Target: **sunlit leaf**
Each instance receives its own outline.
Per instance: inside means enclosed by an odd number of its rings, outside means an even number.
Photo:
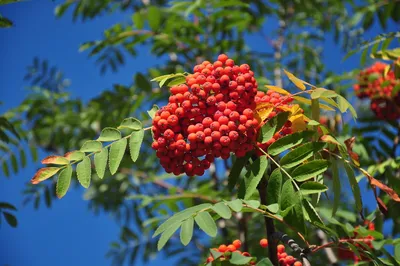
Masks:
[[[181,242],[184,246],[187,246],[191,240],[193,235],[194,219],[191,216],[182,223],[180,234],[180,238]]]
[[[253,162],[249,168],[248,172],[245,177],[249,180],[246,183],[246,188],[245,199],[249,199],[254,193],[257,189],[257,187],[263,177],[268,165],[268,161],[266,156],[263,156],[259,157]]]
[[[120,164],[125,153],[126,148],[127,144],[127,140],[128,139],[124,138],[113,143],[110,148],[109,159],[109,168],[112,175],[114,175],[117,171]]]
[[[68,159],[64,157],[60,156],[49,156],[45,158],[40,162],[43,164],[51,164],[62,165],[66,165],[70,163]]]
[[[88,157],[84,157],[84,159],[79,163],[78,163],[76,168],[77,176],[78,180],[80,183],[84,188],[88,188],[90,184],[91,178],[91,162],[89,158]]]
[[[100,141],[105,142],[113,141],[121,139],[121,135],[120,131],[114,128],[108,127],[107,127],[102,130],[100,135],[98,139],[96,140]]]
[[[130,153],[132,161],[135,162],[138,158],[140,153],[140,149],[143,141],[144,135],[144,131],[142,128],[141,130],[135,131],[132,132],[130,137],[129,144]]]
[[[217,227],[214,220],[208,212],[199,212],[195,217],[195,221],[196,223],[199,227],[202,230],[208,235],[212,237],[215,237],[217,234]]]
[[[64,197],[68,190],[70,185],[72,173],[72,169],[71,165],[67,165],[66,168],[61,171],[58,177],[57,183],[56,186],[56,194],[58,198],[60,198]]]
[[[94,158],[94,163],[96,172],[100,179],[102,179],[104,176],[107,164],[108,156],[108,148],[104,148],[100,151],[102,152],[95,153]]]
[[[63,168],[57,167],[46,167],[38,170],[33,178],[31,179],[31,183],[33,184],[37,184],[51,177]]]

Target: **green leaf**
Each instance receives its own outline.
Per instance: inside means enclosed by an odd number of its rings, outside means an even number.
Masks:
[[[85,153],[80,151],[71,151],[73,152],[69,152],[64,155],[64,157],[65,157],[70,161],[78,161],[82,160],[85,156]]]
[[[40,162],[43,164],[49,164],[64,165],[68,165],[70,163],[68,159],[64,157],[60,156],[49,156],[45,158]]]
[[[137,29],[143,29],[144,25],[144,22],[142,14],[138,11],[136,12],[132,15],[132,21],[134,25]]]
[[[103,148],[100,153],[95,153],[94,158],[94,163],[96,172],[100,179],[103,179],[105,172],[107,164],[108,156],[108,148]]]
[[[318,175],[325,172],[328,169],[329,165],[329,161],[325,160],[314,160],[299,166],[291,173],[291,175],[296,181],[301,182],[302,182],[317,176]]]
[[[4,211],[2,212],[4,217],[6,221],[10,226],[14,228],[17,227],[18,223],[16,217],[12,214],[8,212],[4,212]]]
[[[320,193],[324,192],[328,190],[328,187],[325,185],[318,182],[313,181],[309,181],[304,183],[300,186],[301,193],[304,195],[319,193]]]
[[[16,157],[14,153],[11,153],[10,157],[11,161],[11,165],[14,173],[17,173],[18,171],[18,162]]]
[[[103,129],[98,139],[96,140],[100,141],[105,142],[113,141],[121,139],[121,135],[120,131],[114,128],[108,127],[107,127]]]
[[[396,245],[395,244],[394,251],[394,257],[398,260],[400,260],[400,243]]]
[[[311,157],[317,152],[324,148],[326,144],[323,142],[310,142],[298,147],[290,152],[281,158],[280,163],[283,168],[284,167],[290,168],[295,166],[310,158]]]
[[[279,139],[270,145],[268,149],[268,153],[272,156],[278,155],[284,151],[300,144],[311,137],[315,134],[315,131],[302,131],[300,132],[296,132],[296,133],[285,136]]]
[[[12,210],[17,211],[17,208],[9,203],[5,202],[0,202],[0,209],[8,209]]]
[[[276,132],[280,130],[287,121],[287,120],[289,116],[289,112],[282,112],[273,118],[267,121],[262,127],[259,135],[259,139],[258,140],[262,143],[264,143],[271,139]]]
[[[0,5],[3,5],[13,3],[21,2],[23,0],[0,0]]]
[[[318,121],[319,121],[320,115],[320,106],[319,99],[312,99],[311,102],[311,111],[312,119]]]
[[[21,167],[23,167],[23,169],[26,165],[26,155],[24,150],[22,149],[20,149],[20,154],[19,158],[20,156]]]
[[[35,161],[35,163],[38,159],[37,149],[36,146],[31,144],[29,147],[30,147],[30,151],[33,161]]]
[[[337,101],[339,108],[339,110],[343,113],[347,111],[347,109],[349,109],[351,113],[354,118],[357,118],[357,115],[355,109],[353,107],[343,96],[339,95],[338,94]]]
[[[13,22],[10,20],[4,17],[0,17],[0,28],[8,28],[13,26]]]
[[[160,234],[166,230],[167,228],[176,223],[182,222],[184,220],[190,217],[197,212],[201,210],[203,210],[212,207],[212,205],[208,203],[204,203],[196,206],[191,207],[178,213],[177,213],[168,219],[158,227],[153,235],[153,237],[154,237]]]
[[[275,203],[267,205],[267,209],[271,212],[273,213],[277,213],[279,210],[279,203]]]
[[[256,159],[251,165],[245,177],[249,180],[246,183],[246,188],[245,199],[249,199],[254,193],[257,189],[257,187],[261,180],[267,168],[268,164],[268,160],[266,156],[261,156]]]
[[[134,131],[131,133],[129,145],[131,158],[133,162],[136,162],[139,156],[141,146],[143,141],[144,135],[144,130],[142,129],[138,131]]]
[[[6,177],[9,177],[10,176],[9,169],[7,162],[8,161],[3,161],[2,166],[3,172]]]
[[[72,169],[71,165],[67,165],[66,168],[61,171],[58,177],[58,178],[56,186],[56,194],[58,198],[62,198],[67,192],[69,188],[71,180],[72,173]]]
[[[311,94],[311,99],[317,99],[321,97],[325,97],[329,98],[336,97],[339,95],[334,91],[325,89],[326,88],[317,88],[313,90]]]
[[[142,123],[138,119],[130,117],[123,120],[121,124],[118,128],[119,129],[127,129],[137,131],[143,129],[143,127]]]
[[[334,201],[332,209],[332,217],[336,214],[336,210],[337,211],[341,201],[341,194],[340,196],[341,190],[341,185],[339,176],[339,172],[338,163],[336,159],[332,158],[331,160],[332,164],[331,168],[333,181],[333,185]]]
[[[242,201],[239,199],[235,199],[237,200],[230,201],[229,200],[228,205],[233,211],[237,212],[240,212],[242,210],[243,206]]]
[[[286,180],[284,184],[283,183],[282,191],[280,199],[280,207],[283,211],[287,209],[292,207],[295,203],[295,193],[292,182],[291,180]]]
[[[273,265],[269,258],[265,258],[263,259],[256,264],[256,266],[273,266]]]
[[[137,86],[138,87],[144,91],[150,92],[152,91],[152,87],[151,84],[146,78],[143,74],[139,73],[138,72],[135,76],[135,82]]]
[[[161,21],[161,11],[158,7],[154,6],[150,6],[148,9],[148,19],[150,28],[154,31],[157,31],[160,25]]]
[[[267,193],[267,203],[271,205],[272,204],[279,203],[280,201],[282,184],[283,180],[281,171],[277,167],[271,174],[268,180]]]
[[[110,148],[109,161],[109,168],[112,175],[116,173],[125,153],[126,148],[127,144],[127,140],[128,139],[124,138],[113,143]]]
[[[243,200],[243,204],[244,203],[249,206],[253,208],[257,208],[262,204],[257,200]]]
[[[229,174],[228,179],[228,187],[229,191],[232,191],[238,182],[242,170],[248,161],[249,159],[249,155],[246,155],[246,156],[238,158],[236,158],[235,162],[234,162]]]
[[[233,252],[229,261],[231,264],[236,265],[245,265],[245,264],[249,263],[252,258],[253,257],[247,257],[240,254],[236,252]]]
[[[215,211],[218,215],[225,219],[230,219],[232,215],[230,208],[223,202],[218,202],[220,203],[215,204],[211,209]]]
[[[87,140],[82,146],[80,150],[82,152],[96,152],[100,151],[103,147],[101,142],[100,141],[92,140]]]
[[[193,217],[189,217],[189,218],[185,220],[182,224],[180,232],[180,237],[181,243],[185,246],[187,246],[191,240],[193,235],[194,220]]]
[[[355,177],[354,170],[345,162],[344,161],[344,166],[350,183],[352,192],[354,197],[357,211],[360,212],[362,211],[362,201],[360,189],[358,185],[357,181]]]
[[[91,162],[89,158],[90,157],[84,157],[84,159],[79,163],[78,163],[76,168],[77,176],[78,180],[80,183],[84,188],[88,188],[90,184],[91,178]]]
[[[324,225],[324,224],[321,218],[317,212],[314,207],[308,200],[303,198],[302,201],[303,201],[303,205],[307,213],[309,218],[312,223],[316,223]]]
[[[285,221],[294,227],[300,232],[304,234],[306,233],[305,221],[304,216],[302,203],[300,197],[299,193],[294,193],[292,197],[292,204],[294,204],[294,206],[287,214],[284,218]]]
[[[163,247],[164,247],[167,242],[178,229],[181,226],[182,222],[180,222],[172,225],[168,228],[162,233],[160,238],[157,244],[157,248],[159,252]]]
[[[153,105],[152,109],[151,109],[147,111],[151,119],[153,119],[156,113],[159,109],[160,108],[156,105]]]
[[[208,212],[204,211],[199,213],[195,216],[195,221],[196,223],[199,227],[202,230],[208,235],[212,237],[215,237],[217,234],[217,227],[212,217]]]
[[[169,81],[167,85],[170,87],[182,84],[186,82],[186,77],[184,76],[179,76],[175,78],[174,78],[170,81]]]
[[[63,168],[57,167],[47,167],[39,169],[31,180],[32,185],[33,184],[37,184],[51,177],[57,173],[58,171],[62,169]]]

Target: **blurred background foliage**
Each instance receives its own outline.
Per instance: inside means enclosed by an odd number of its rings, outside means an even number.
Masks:
[[[286,87],[288,81],[282,79],[282,68],[286,68],[299,77],[311,83],[333,89],[352,100],[361,118],[356,125],[348,116],[341,121],[331,112],[323,115],[342,140],[356,135],[357,141],[354,150],[360,154],[361,165],[373,172],[374,177],[388,184],[400,194],[398,144],[399,125],[377,120],[363,103],[354,99],[351,89],[359,69],[348,73],[331,73],[323,60],[324,44],[332,41],[344,51],[352,53],[362,53],[362,65],[370,51],[398,45],[398,33],[388,33],[389,25],[400,25],[400,1],[271,0],[206,0],[184,1],[144,0],[70,0],[59,3],[54,13],[59,18],[86,21],[118,12],[131,15],[131,20],[119,22],[104,30],[102,38],[97,40],[83,40],[80,48],[99,68],[100,74],[110,71],[117,71],[129,60],[134,60],[138,53],[138,47],[146,47],[163,62],[142,73],[137,73],[131,84],[118,84],[87,102],[72,98],[68,90],[70,82],[57,67],[44,59],[35,58],[27,69],[26,80],[30,87],[30,94],[21,104],[0,115],[0,162],[5,177],[11,177],[26,165],[27,160],[37,161],[37,150],[60,155],[81,146],[85,140],[96,138],[105,126],[117,127],[125,117],[134,116],[150,125],[146,111],[154,104],[165,103],[168,91],[151,82],[152,78],[165,74],[188,71],[196,64],[204,60],[212,60],[223,51],[238,62],[249,64],[255,73],[261,90],[266,83]],[[119,239],[110,245],[109,257],[113,265],[134,264],[140,261],[147,262],[155,253],[157,239],[150,238],[154,228],[164,219],[179,209],[206,201],[195,197],[184,198],[185,192],[206,195],[211,199],[226,199],[231,196],[224,188],[231,161],[218,161],[205,176],[193,179],[182,176],[175,177],[165,174],[157,163],[155,153],[150,149],[151,137],[147,134],[138,162],[134,166],[128,158],[121,163],[120,171],[112,178],[108,172],[102,181],[93,173],[92,184],[85,194],[90,210],[110,212],[118,218],[121,228]],[[228,242],[245,234],[253,255],[261,255],[262,251],[257,245],[262,224],[261,218],[238,214],[233,220],[218,222],[222,233],[210,241],[197,232],[189,248],[185,248],[173,237],[163,251],[169,256],[178,256],[180,265],[197,265],[203,261],[210,246]],[[28,184],[24,192],[26,204],[33,204],[35,208],[51,206],[55,196],[55,182],[46,182],[36,186]],[[393,220],[391,231],[385,238],[392,238],[400,233],[400,207],[382,193],[381,198],[389,205],[389,213],[385,217],[374,209],[365,210],[365,214],[374,219],[377,229],[381,231],[384,221]],[[343,200],[343,207],[336,213],[340,222],[349,221],[355,226],[359,221],[350,203]],[[0,211],[9,225],[16,225],[13,205],[0,202]],[[325,219],[330,219],[330,201],[324,198],[319,208]],[[384,34],[369,41],[364,37],[372,27],[379,27]],[[311,257],[311,262],[316,265],[326,264],[326,253],[320,252]],[[1,16],[0,27],[11,27],[13,22]],[[265,43],[265,49],[252,49],[254,40]],[[310,232],[309,239],[318,244],[321,240],[315,232]],[[73,10],[72,18],[65,15],[67,10]],[[19,2],[2,0],[0,4]],[[342,190],[343,196],[347,200],[347,190]],[[75,178],[72,186],[79,186]]]

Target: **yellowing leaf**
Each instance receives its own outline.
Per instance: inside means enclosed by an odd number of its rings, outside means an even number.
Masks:
[[[43,164],[51,164],[64,165],[69,164],[69,160],[67,158],[60,156],[49,156],[45,158],[40,162]]]
[[[57,173],[62,168],[56,167],[46,167],[38,170],[35,175],[31,180],[32,185],[33,184],[37,184],[51,177]]]
[[[311,105],[311,100],[303,97],[298,96],[294,96],[293,98],[298,101],[305,104],[310,105]],[[319,105],[320,109],[322,109],[330,111],[334,111],[335,110],[331,107],[327,105],[323,104],[320,103]]]
[[[299,79],[291,73],[287,71],[284,68],[283,70],[286,75],[292,82],[293,84],[294,82],[295,86],[304,91],[306,88],[307,87],[303,84],[309,84]]]
[[[258,103],[256,107],[255,113],[255,117],[259,122],[264,121],[268,118],[270,113],[271,113],[273,109],[273,105],[269,103]]]
[[[307,127],[307,126],[306,122],[304,118],[305,118],[303,114],[299,114],[299,115],[292,116],[288,119],[292,122],[292,126],[291,126],[293,133],[296,132],[302,131],[306,129]]]
[[[290,95],[290,93],[282,88],[275,86],[269,85],[265,85],[265,87],[269,89],[284,95]]]

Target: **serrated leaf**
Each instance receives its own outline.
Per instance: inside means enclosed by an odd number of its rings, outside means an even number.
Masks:
[[[168,82],[167,86],[170,87],[182,84],[186,82],[186,77],[184,76],[179,76],[175,78],[174,78],[170,81]]]
[[[243,256],[237,252],[233,252],[229,261],[231,264],[236,265],[244,265],[250,262],[251,259],[252,261],[252,257]]]
[[[233,211],[237,212],[240,212],[242,210],[243,206],[242,201],[239,199],[235,199],[237,200],[230,201],[229,200],[228,205]]]
[[[300,190],[303,195],[313,194],[320,193],[324,192],[328,190],[328,187],[325,185],[318,182],[313,181],[309,181],[304,183],[300,186]]]
[[[217,234],[217,227],[212,217],[208,212],[204,211],[199,213],[195,216],[195,221],[196,223],[199,227],[202,230],[208,235],[212,237],[215,237]]]
[[[184,221],[183,221],[180,232],[180,237],[181,243],[185,246],[187,246],[191,240],[193,235],[194,221],[195,220],[191,217],[189,217],[189,218]]]
[[[257,189],[257,187],[263,177],[264,174],[268,166],[268,160],[266,156],[261,156],[256,159],[250,166],[248,171],[246,175],[247,180],[246,184],[246,188],[245,199],[249,199],[254,193]]]
[[[249,155],[246,155],[246,156],[238,158],[236,158],[235,162],[234,162],[229,174],[228,179],[228,187],[229,191],[232,191],[238,182],[242,170],[248,161],[249,157]]]
[[[284,218],[284,220],[295,228],[300,232],[304,234],[306,233],[305,220],[304,216],[302,203],[300,197],[298,193],[294,193],[292,197],[292,204],[294,205],[287,214]]]
[[[360,189],[357,182],[353,169],[345,162],[344,161],[344,166],[350,183],[352,192],[354,197],[357,211],[360,212],[362,211],[362,201]]]
[[[39,169],[31,180],[32,185],[33,184],[37,184],[51,177],[57,173],[58,171],[62,169],[63,168],[57,167],[47,167]]]
[[[16,217],[12,214],[8,212],[4,212],[4,211],[2,212],[4,217],[6,221],[10,226],[14,228],[17,227],[18,223]]]
[[[100,153],[95,153],[94,158],[94,163],[96,172],[100,179],[103,179],[105,172],[107,164],[108,156],[108,148],[103,148]]]
[[[306,140],[314,135],[316,133],[313,131],[302,131],[300,132],[296,132],[296,133],[285,136],[279,139],[270,145],[268,149],[268,153],[273,156],[277,155],[288,149],[292,148],[300,144]]]
[[[51,164],[62,165],[66,165],[70,163],[68,159],[64,157],[60,156],[49,156],[45,158],[40,162],[43,164]]]
[[[284,72],[291,82],[298,88],[304,91],[306,88],[305,84],[304,84],[305,82],[301,80],[296,77],[291,73],[284,69],[283,70]]]
[[[85,153],[80,151],[71,151],[73,152],[69,152],[64,155],[68,160],[73,161],[78,161],[82,160],[85,156]]]
[[[58,178],[56,186],[56,194],[58,198],[62,198],[67,192],[69,188],[71,180],[72,173],[72,169],[71,165],[67,165],[66,168],[61,171],[58,177]]]
[[[253,208],[257,208],[262,204],[257,200],[243,200],[243,204],[244,203],[249,206]]]
[[[272,90],[278,93],[285,95],[290,95],[290,92],[287,91],[282,88],[275,86],[269,85],[265,85],[266,88],[270,90]]]
[[[275,203],[279,204],[281,195],[282,181],[283,181],[282,176],[280,169],[276,168],[271,174],[268,180],[267,193],[267,203],[270,205]]]
[[[153,105],[152,109],[148,110],[147,112],[149,115],[151,119],[153,119],[156,113],[159,109],[160,108],[156,105]]]
[[[113,143],[110,148],[109,161],[109,168],[112,175],[116,173],[125,153],[126,148],[127,144],[127,140],[128,139],[124,138]]]
[[[158,227],[153,235],[153,237],[154,237],[160,234],[166,230],[167,228],[176,223],[181,222],[186,219],[190,217],[197,212],[201,210],[203,210],[212,207],[212,205],[208,203],[204,203],[196,206],[191,207],[173,215],[173,216],[168,219]]]
[[[288,112],[282,112],[273,118],[267,121],[262,127],[259,136],[259,142],[264,143],[271,139],[276,132],[280,130],[287,121],[290,113]]]
[[[229,207],[223,202],[218,202],[220,203],[215,204],[211,209],[215,211],[218,215],[225,219],[230,219],[232,215],[232,213]]]
[[[324,148],[326,144],[323,142],[310,142],[298,147],[290,152],[281,158],[280,163],[282,167],[290,168],[295,166],[310,158],[311,157],[317,152]]]
[[[142,129],[138,131],[134,131],[131,133],[129,145],[130,153],[132,161],[135,162],[138,158],[140,153],[140,149],[143,141],[144,135],[144,130]]]
[[[101,142],[100,141],[92,140],[87,140],[82,146],[80,150],[82,152],[96,152],[100,151],[103,147]]]
[[[347,109],[349,109],[351,113],[354,118],[357,118],[357,114],[354,108],[353,107],[343,96],[339,95],[338,94],[337,101],[339,108],[339,110],[343,113],[347,111]]]
[[[286,180],[282,187],[282,190],[280,200],[280,207],[282,211],[283,211],[291,207],[295,204],[295,193],[292,182],[291,180]]]
[[[291,173],[291,175],[296,181],[301,182],[302,182],[317,176],[318,175],[325,172],[328,168],[330,164],[329,165],[329,161],[325,160],[314,160],[299,166]]]
[[[180,222],[172,225],[168,228],[162,233],[160,238],[157,244],[157,248],[159,252],[163,247],[164,247],[167,242],[178,229],[181,226],[182,222]]]
[[[119,129],[127,129],[137,131],[143,129],[143,127],[142,123],[138,119],[130,117],[131,118],[128,118],[124,119],[118,128]]]
[[[105,142],[113,141],[121,139],[121,135],[120,131],[114,128],[108,127],[107,127],[102,130],[98,139],[96,140],[100,141]]]
[[[269,258],[265,258],[263,259],[256,264],[256,266],[273,266],[273,265]]]
[[[311,99],[317,99],[321,97],[325,97],[329,98],[336,97],[339,95],[337,93],[331,90],[328,90],[324,88],[317,88],[313,90],[311,94]]]
[[[79,182],[84,188],[88,188],[90,184],[91,178],[91,162],[89,158],[90,157],[84,157],[84,158],[81,162],[77,164],[76,170],[77,174],[77,178]]]
[[[341,201],[341,187],[339,175],[339,170],[336,158],[331,160],[332,164],[331,169],[332,173],[333,185],[334,201],[332,209],[332,217],[336,214],[336,210],[337,211]]]

